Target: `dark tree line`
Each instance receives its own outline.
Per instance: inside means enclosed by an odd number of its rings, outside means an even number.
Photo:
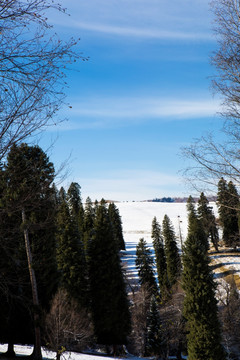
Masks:
[[[93,323],[95,341],[104,345],[121,345],[126,343],[130,328],[130,313],[119,253],[125,246],[122,234],[121,219],[118,210],[114,204],[107,205],[104,201],[93,205],[89,198],[84,209],[81,198],[80,187],[77,183],[72,183],[66,193],[62,187],[59,192],[54,185],[54,166],[39,146],[13,145],[5,162],[1,167],[0,188],[0,216],[1,224],[0,233],[1,261],[0,294],[2,306],[0,313],[1,322],[0,329],[0,340],[9,344],[8,354],[14,355],[13,343],[34,343],[34,358],[41,358],[41,346],[45,341],[45,318],[51,309],[52,304],[58,309],[56,302],[52,302],[56,293],[59,300],[60,288],[68,294],[68,298],[76,303],[75,310],[80,313],[85,312],[89,322]],[[69,346],[77,334],[73,334],[71,339],[61,339],[57,351],[63,346]]]

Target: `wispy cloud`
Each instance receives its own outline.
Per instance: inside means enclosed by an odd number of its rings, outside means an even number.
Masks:
[[[122,26],[118,26],[96,23],[88,23],[80,21],[73,21],[70,25],[77,28],[87,30],[93,32],[102,33],[110,35],[114,35],[127,37],[148,38],[152,39],[173,40],[214,40],[207,32],[183,31],[163,30],[155,28],[145,28]]]
[[[77,0],[62,0],[61,2],[69,11],[72,17],[63,19],[60,15],[51,19],[54,23],[66,28],[79,29],[94,32],[95,35],[104,34],[123,37],[154,39],[195,40],[211,40],[210,29],[210,14],[207,0],[194,0],[194,7],[189,0],[171,0],[171,4],[166,0],[120,0],[116,1],[102,0],[93,0],[85,2]]]
[[[167,121],[193,119],[200,118],[213,117],[219,111],[220,107],[219,101],[212,99],[204,99],[200,100],[190,99],[159,98],[139,97],[99,97],[95,98],[83,98],[78,102],[72,102],[72,108],[67,111],[66,116],[72,120],[61,125],[60,129],[65,130],[71,130],[83,128],[100,128],[112,126],[122,126],[135,123],[143,122],[151,120],[158,121]]]

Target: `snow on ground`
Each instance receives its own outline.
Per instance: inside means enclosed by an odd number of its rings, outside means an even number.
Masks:
[[[62,360],[113,360],[113,357],[86,354],[82,353],[69,352],[65,352],[61,357]],[[14,349],[17,355],[23,356],[27,356],[32,354],[33,348],[32,346],[14,345]],[[56,354],[53,352],[42,349],[42,353],[43,359],[47,359],[51,360],[56,358]],[[142,360],[142,358],[134,356],[129,354],[130,355],[122,358],[118,357],[114,359],[121,360],[127,360],[125,359],[134,360]],[[0,353],[3,353],[7,351],[7,344],[0,344]],[[177,358],[169,356],[169,360]],[[151,360],[154,358],[143,358],[146,360]],[[182,358],[187,359],[187,356]]]
[[[123,233],[126,246],[126,252],[123,252],[122,261],[127,264],[127,273],[130,278],[135,278],[137,275],[137,271],[135,266],[136,250],[136,246],[141,238],[144,238],[148,246],[152,251],[152,245],[151,230],[153,217],[156,217],[161,226],[165,214],[167,214],[171,220],[175,229],[175,235],[176,233],[179,248],[181,248],[180,239],[180,232],[183,239],[185,239],[187,232],[187,220],[186,203],[170,203],[148,202],[122,202],[116,204],[119,210],[120,215],[122,219]]]
[[[121,202],[116,204],[119,210],[120,215],[122,219],[123,233],[126,246],[126,252],[123,253],[122,260],[127,263],[128,269],[128,275],[133,278],[137,276],[137,272],[135,266],[136,250],[136,246],[138,243],[140,238],[144,238],[152,251],[151,227],[153,218],[156,217],[161,226],[165,213],[169,217],[174,227],[176,238],[180,250],[181,248],[181,237],[183,242],[186,238],[187,234],[187,216],[186,203],[171,203],[149,202]],[[217,209],[215,203],[210,203],[215,213],[217,213]]]
[[[122,253],[122,261],[127,264],[127,271],[129,278],[137,278],[137,271],[135,266],[136,250],[136,246],[141,238],[145,239],[150,249],[152,250],[151,227],[153,218],[156,217],[161,226],[165,214],[168,215],[174,227],[179,249],[181,250],[181,246],[180,235],[181,235],[183,244],[187,236],[187,226],[188,228],[186,203],[171,203],[149,202],[121,202],[116,204],[119,210],[120,215],[122,219],[123,233],[126,246],[126,251]],[[235,280],[240,291],[240,252],[231,253],[220,247],[220,253],[212,253],[211,256],[214,274],[217,281],[224,279],[230,275],[234,275]],[[215,216],[217,216],[217,207],[215,203],[211,203],[208,205],[212,206]]]

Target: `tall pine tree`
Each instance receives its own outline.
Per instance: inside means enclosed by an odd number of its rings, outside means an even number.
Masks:
[[[119,250],[125,250],[125,244],[123,236],[122,223],[119,211],[114,203],[110,203],[108,209],[109,216],[113,229],[114,234]]]
[[[167,270],[167,266],[165,253],[163,239],[161,232],[160,224],[157,221],[156,217],[154,217],[152,223],[152,234],[151,236],[153,240],[153,247],[155,252],[156,266],[158,276],[158,280],[161,298],[163,299],[167,296],[168,290],[170,286],[168,279]]]
[[[220,221],[221,225],[223,229],[223,241],[227,247],[236,247],[239,243],[239,231],[238,224],[239,202],[239,197],[235,186],[231,181],[227,184],[225,179],[221,178],[218,184],[218,193],[217,202]]]
[[[58,232],[57,233],[57,263],[60,274],[60,284],[68,293],[72,297],[76,300],[80,306],[87,307],[87,281],[86,264],[83,243],[75,219],[71,217],[69,208],[67,203],[65,200],[60,206],[57,217]]]
[[[202,223],[205,232],[207,237],[210,237],[212,243],[216,250],[217,252],[218,250],[218,246],[219,238],[218,231],[216,223],[216,220],[212,210],[212,207],[209,206],[209,202],[203,192],[202,192],[198,201],[198,209],[197,207],[198,216]]]
[[[157,304],[157,302],[154,296],[152,296],[150,306],[147,317],[147,324],[146,341],[145,350],[146,348],[145,356],[158,356],[162,354],[163,352],[163,347],[164,343],[163,338],[161,321],[160,320],[160,316]]]
[[[70,213],[77,226],[80,233],[83,234],[84,213],[84,210],[81,197],[81,188],[79,184],[75,182],[72,182],[69,187],[67,193],[67,197],[69,205]]]
[[[114,345],[121,345],[126,343],[128,335],[130,331],[130,315],[125,283],[124,282],[118,249],[114,236],[107,209],[105,202],[103,200],[98,206],[96,210],[96,216],[94,222],[94,232],[88,243],[88,262],[89,274],[90,292],[92,315],[97,342],[101,344]]]
[[[18,260],[19,264],[25,262],[25,268],[28,268],[29,273],[28,278],[28,284],[31,284],[32,296],[32,305],[34,321],[35,338],[34,357],[41,358],[41,351],[40,320],[41,306],[45,308],[47,307],[56,288],[55,238],[54,233],[55,229],[54,218],[55,208],[54,195],[54,191],[51,185],[54,178],[54,168],[47,156],[38,146],[28,146],[26,143],[19,146],[13,145],[8,155],[4,169],[5,177],[5,184],[4,193],[5,203],[10,214],[17,215],[21,221],[21,225],[18,229],[18,236],[21,236],[22,240],[18,247],[19,256]],[[24,271],[20,273],[26,280],[26,275]],[[25,295],[29,294],[30,285],[26,290]],[[23,248],[25,248],[25,257],[23,254]]]
[[[182,277],[183,287],[185,291],[184,308],[184,317],[186,318],[187,336],[188,359],[191,360],[225,360],[225,354],[221,342],[220,327],[217,314],[217,302],[215,298],[215,286],[212,273],[209,266],[209,260],[206,247],[206,235],[201,223],[193,209],[188,207],[189,214],[188,236],[184,245],[183,258],[183,272]]]
[[[136,267],[138,270],[139,281],[141,286],[145,286],[150,292],[151,293],[156,296],[158,295],[158,290],[153,267],[154,266],[154,262],[153,257],[150,250],[147,246],[147,245],[146,241],[142,238],[141,238],[136,248],[136,257],[135,264],[136,262]]]
[[[181,261],[176,241],[176,238],[173,226],[168,216],[166,215],[165,214],[163,221],[162,227],[163,239],[164,237],[165,250],[167,266],[167,273],[168,279],[171,285],[175,284],[180,275],[181,271]]]

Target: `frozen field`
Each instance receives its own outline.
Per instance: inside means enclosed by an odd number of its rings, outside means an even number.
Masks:
[[[123,202],[117,204],[122,220],[124,238],[126,245],[126,251],[123,255],[122,260],[127,263],[130,277],[136,277],[137,273],[135,266],[135,260],[136,246],[140,238],[144,238],[152,250],[151,227],[152,221],[155,215],[161,226],[164,215],[168,215],[174,227],[179,249],[181,249],[180,232],[182,237],[183,243],[187,235],[187,218],[186,203],[168,203],[146,202]],[[223,279],[232,274],[233,274],[240,290],[240,253],[237,252],[231,253],[220,247],[220,252],[211,254],[213,269],[217,280]],[[211,203],[208,205],[212,206],[215,214],[217,217],[217,208],[215,203]]]

